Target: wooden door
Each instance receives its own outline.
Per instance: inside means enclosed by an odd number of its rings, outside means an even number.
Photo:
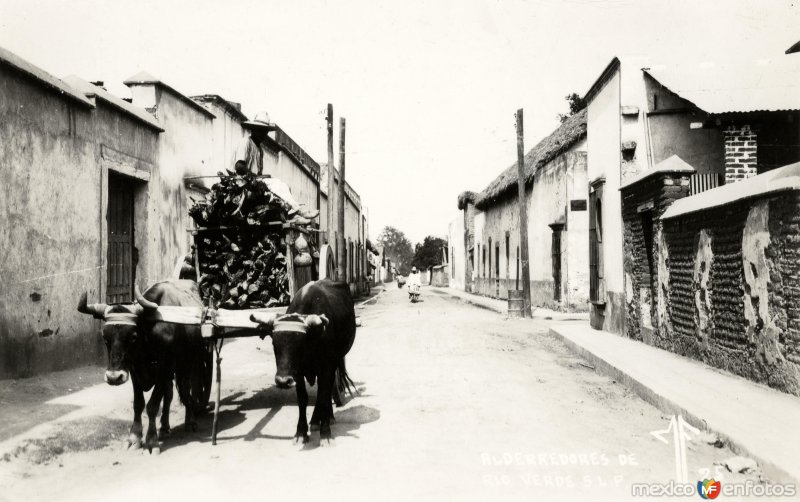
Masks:
[[[561,263],[562,259],[561,252],[561,230],[554,229],[552,233],[551,252],[553,281],[554,281],[553,299],[556,301],[561,301]]]
[[[496,297],[500,299],[500,248],[499,243],[495,243],[495,275]]]
[[[134,253],[133,185],[129,178],[109,173],[107,222],[108,235],[107,276],[107,291],[106,302],[110,304],[117,303],[129,303],[133,301],[133,289],[135,272]]]

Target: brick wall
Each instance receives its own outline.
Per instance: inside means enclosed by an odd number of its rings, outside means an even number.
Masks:
[[[667,312],[669,324],[655,340],[658,346],[790,393],[800,395],[800,192],[791,192],[769,198],[744,200],[725,206],[669,219],[663,222],[664,241],[668,250],[668,293]]]
[[[725,154],[725,183],[728,184],[757,175],[757,136],[755,132],[751,130],[750,126],[746,125],[739,127],[732,125],[726,128],[724,132]]]

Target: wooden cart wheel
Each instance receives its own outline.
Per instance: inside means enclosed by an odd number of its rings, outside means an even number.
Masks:
[[[198,393],[197,399],[198,413],[204,413],[207,409],[210,398],[212,388],[213,370],[213,348],[211,344],[207,343],[204,349],[198,369],[200,373],[201,384],[201,388]]]
[[[327,278],[334,280],[336,276],[336,267],[335,256],[330,245],[325,244],[321,246],[319,252],[320,256],[319,261],[319,280]]]

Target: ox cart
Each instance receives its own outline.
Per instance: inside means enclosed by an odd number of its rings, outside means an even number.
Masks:
[[[333,251],[329,245],[318,243],[320,230],[275,220],[257,224],[244,223],[240,225],[202,226],[195,224],[194,228],[188,229],[194,243],[192,255],[180,260],[175,275],[180,276],[182,262],[191,260],[194,278],[199,284],[210,265],[202,260],[204,244],[222,235],[240,232],[264,235],[278,233],[281,237],[279,243],[285,259],[289,299],[309,282],[335,276],[336,266]],[[288,304],[270,307],[234,309],[220,307],[212,297],[204,298],[205,308],[159,306],[155,319],[167,322],[200,326],[202,335],[207,345],[207,355],[202,362],[202,390],[197,402],[205,410],[210,400],[213,380],[216,387],[213,412],[212,445],[216,445],[221,394],[221,350],[226,339],[261,335],[256,322],[251,321],[251,315],[257,312],[280,314],[284,313]],[[302,236],[316,251],[311,263],[304,266],[295,266],[295,241]],[[341,396],[335,395],[337,403],[341,401]]]

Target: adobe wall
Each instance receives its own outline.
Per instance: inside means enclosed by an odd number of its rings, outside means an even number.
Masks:
[[[623,251],[623,265],[625,284],[625,336],[654,345],[659,345],[653,337],[666,337],[667,328],[663,315],[659,315],[667,301],[669,293],[665,287],[666,272],[663,267],[669,254],[663,245],[661,216],[674,201],[689,195],[689,173],[663,172],[654,174],[622,189]],[[652,238],[651,251],[648,255],[644,226],[648,222]]]
[[[780,195],[740,201],[726,206],[664,220],[665,243],[669,251],[668,286],[670,294],[667,311],[671,322],[670,332],[656,340],[659,346],[789,393],[800,395],[800,192],[792,191]]]

